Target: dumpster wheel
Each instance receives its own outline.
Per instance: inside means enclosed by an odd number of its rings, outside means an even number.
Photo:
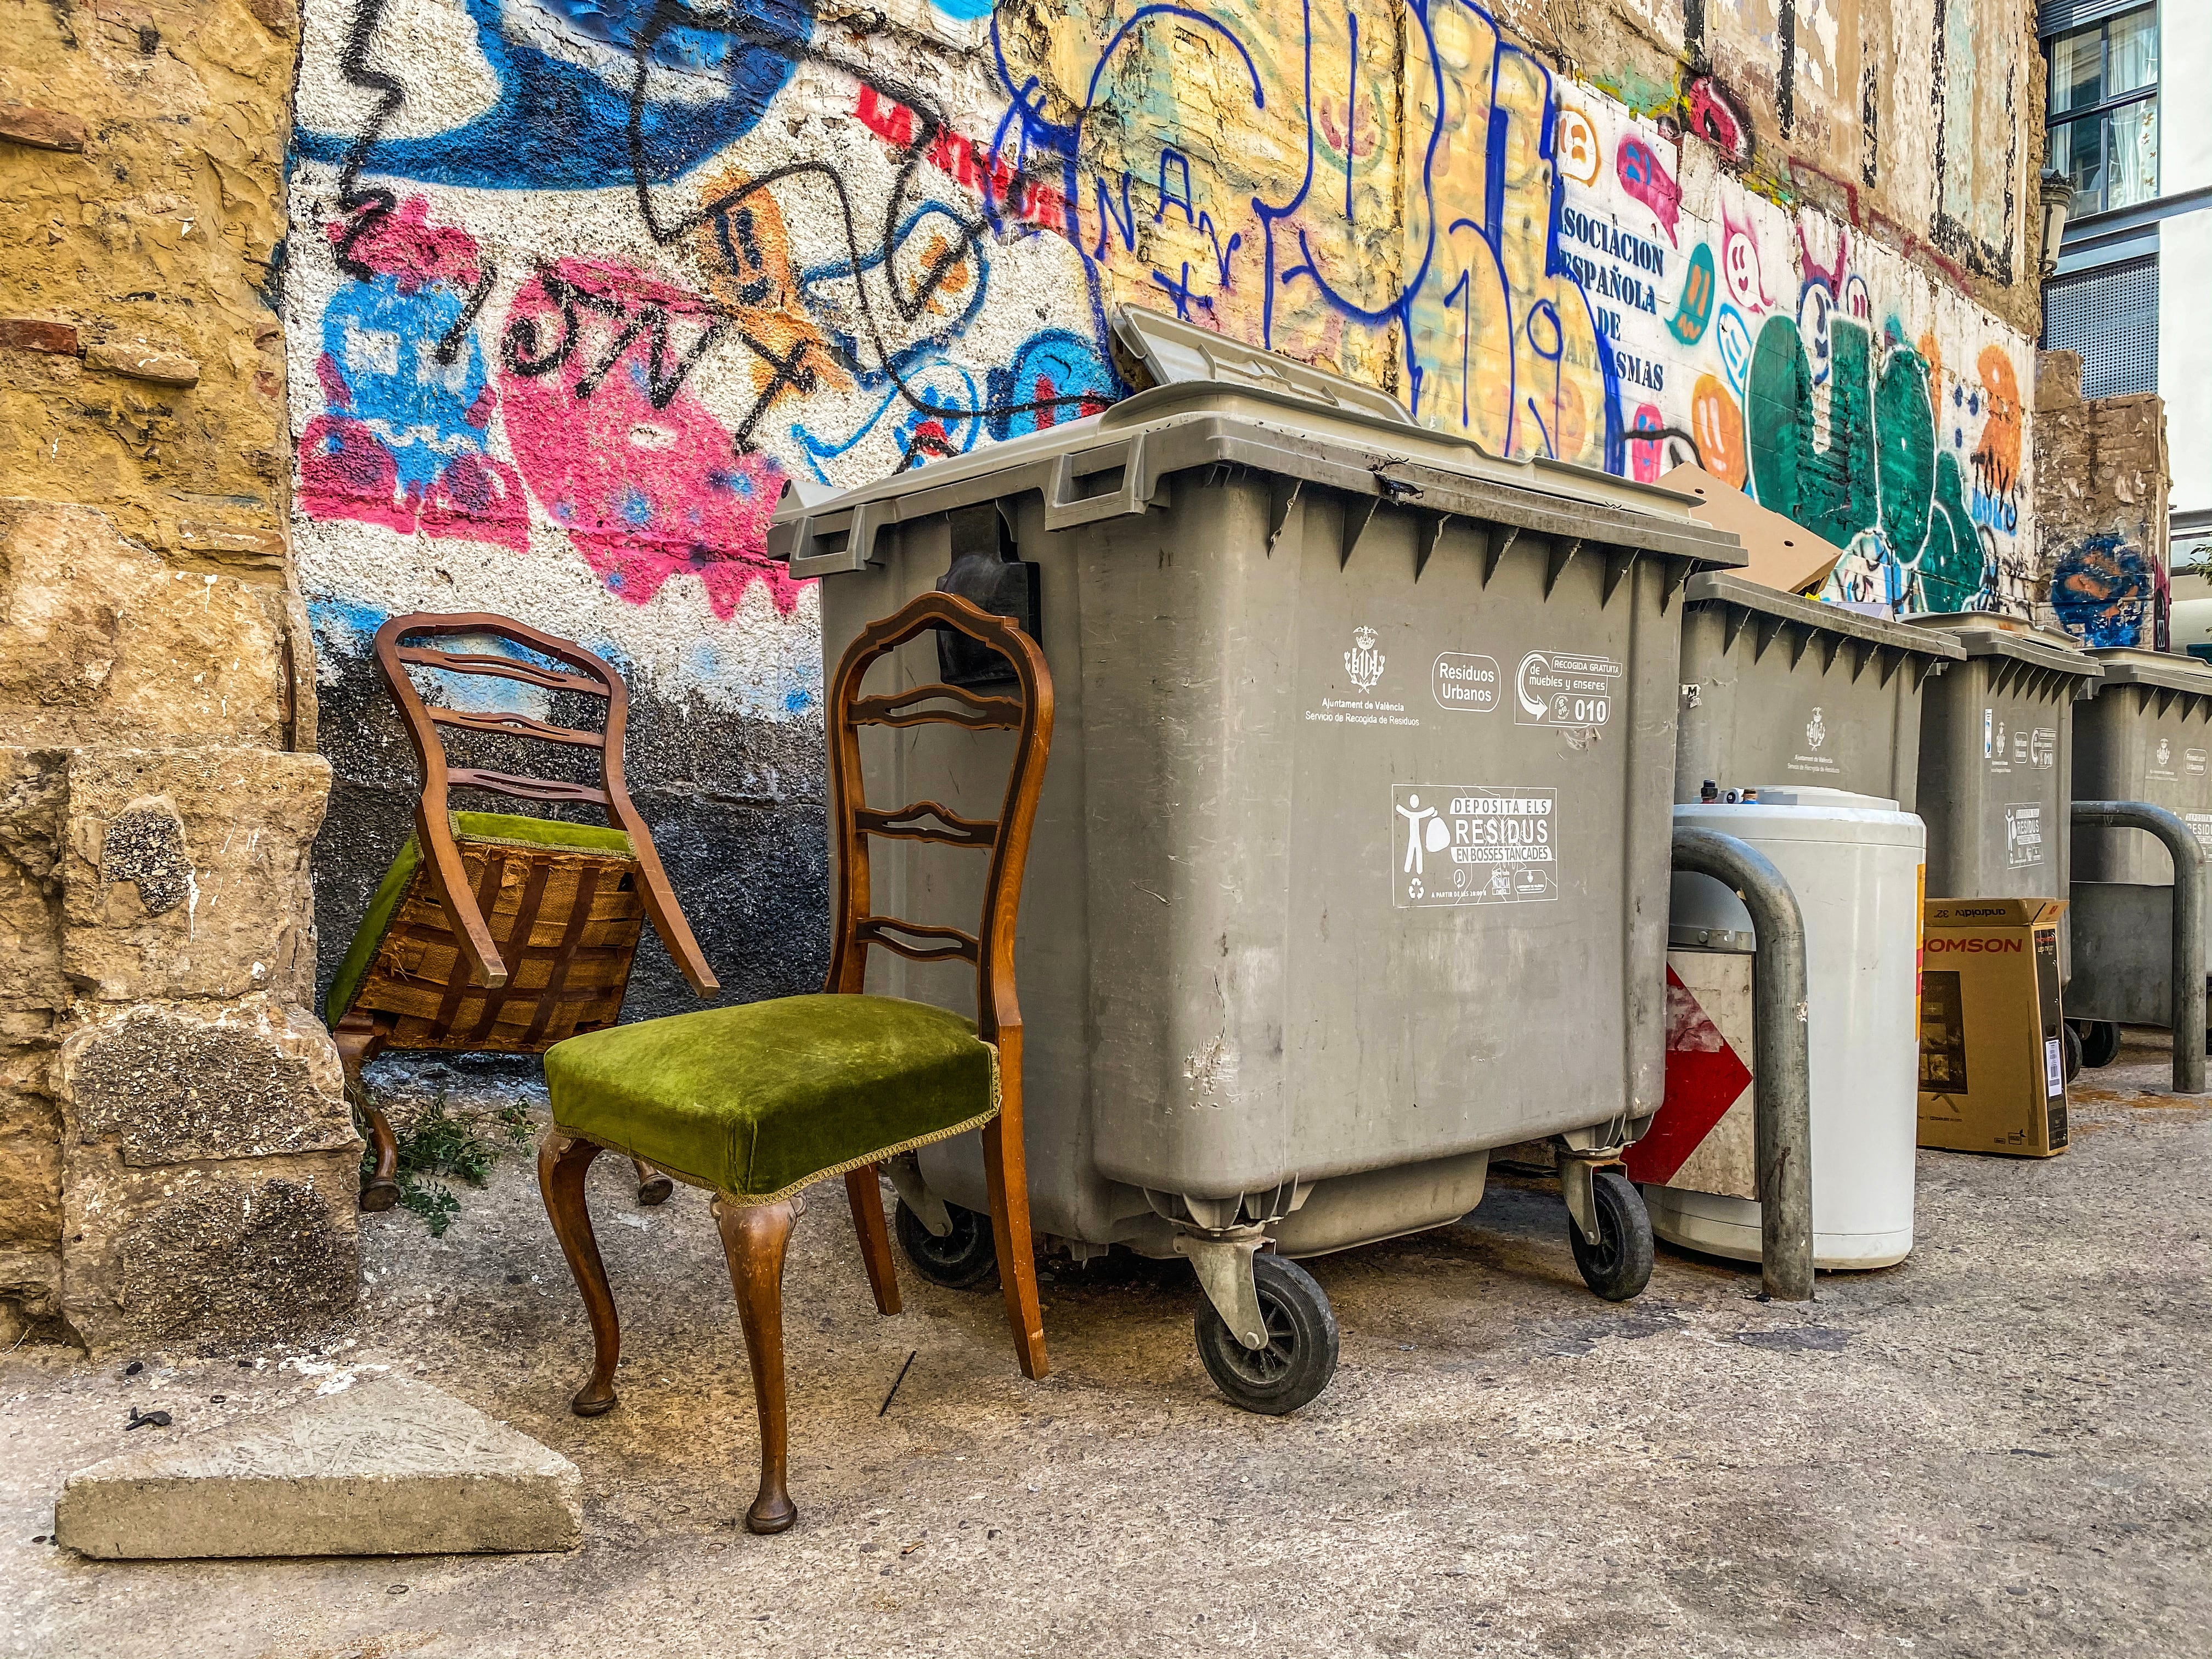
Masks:
[[[1339,1331],[1327,1294],[1311,1275],[1296,1263],[1270,1254],[1255,1254],[1250,1262],[1267,1341],[1262,1348],[1250,1350],[1237,1340],[1210,1300],[1201,1300],[1194,1318],[1196,1346],[1208,1374],[1231,1403],[1255,1413],[1282,1416],[1316,1398],[1332,1379],[1339,1358]]]
[[[2069,1020],[2068,1026],[2080,1037],[2081,1065],[2092,1069],[2100,1068],[2111,1064],[2118,1058],[2122,1042],[2120,1026],[2115,1022],[2094,1020]]]
[[[1584,1238],[1581,1227],[1570,1216],[1568,1230],[1576,1264],[1589,1290],[1604,1299],[1618,1302],[1634,1298],[1646,1288],[1653,1269],[1655,1245],[1650,1218],[1641,1194],[1620,1170],[1607,1168],[1593,1172],[1593,1196],[1601,1238],[1594,1244]]]
[[[2065,1083],[2070,1084],[2075,1080],[2085,1064],[2086,1047],[2078,1030],[2069,1023],[2062,1025],[2063,1073]]]
[[[933,1234],[902,1199],[896,1205],[895,1230],[902,1249],[915,1269],[928,1281],[950,1289],[971,1289],[982,1285],[994,1275],[997,1264],[992,1225],[988,1217],[948,1202],[945,1206],[952,1226],[949,1234],[942,1238]]]

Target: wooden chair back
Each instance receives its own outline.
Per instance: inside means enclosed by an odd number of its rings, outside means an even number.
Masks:
[[[451,829],[448,793],[455,787],[480,789],[532,802],[587,802],[629,837],[637,898],[688,983],[703,997],[720,988],[672,893],[647,826],[628,794],[623,774],[627,686],[611,665],[580,645],[489,613],[412,613],[387,620],[374,637],[374,658],[402,715],[422,771],[423,787],[415,810],[416,835],[429,888],[449,924],[458,957],[447,978],[469,992],[483,992],[482,1006],[441,1008],[438,1047],[472,1045],[454,1036],[489,1036],[502,1023],[506,1003],[556,996],[592,932],[616,929],[623,904],[590,866],[608,858],[568,849],[500,846],[497,856],[472,850],[465,860]],[[448,673],[489,676],[604,702],[606,717],[598,731],[559,726],[517,712],[460,710],[427,704],[406,670],[410,665]],[[447,728],[514,736],[599,753],[597,785],[449,764],[441,732]],[[418,642],[458,636],[495,637],[562,665],[570,672],[503,654],[441,649]],[[574,986],[570,992],[611,991],[617,1010],[629,966],[626,952],[612,986]],[[530,957],[548,962],[547,975],[529,975],[535,985],[510,985],[510,980]],[[548,1020],[533,1012],[522,1023],[532,1042],[545,1047]],[[511,906],[507,950],[494,937],[490,921]],[[510,896],[506,876],[521,862],[527,874]],[[608,949],[619,945],[619,930],[605,935]]]
[[[869,948],[878,945],[917,962],[966,962],[977,970],[978,1034],[1000,1048],[1002,1087],[1012,1103],[1018,1088],[1020,1016],[1015,987],[1014,943],[1023,876],[1054,723],[1053,685],[1040,647],[1016,623],[951,594],[931,591],[862,629],[844,653],[828,692],[830,821],[837,855],[832,909],[832,957],[824,990],[857,994],[864,988]],[[871,808],[865,799],[859,741],[862,726],[908,727],[936,723],[1018,733],[999,817],[969,820],[929,799],[885,811]],[[877,914],[871,899],[869,842],[874,837],[908,840],[988,853],[990,861],[977,933]],[[924,633],[948,630],[994,651],[1012,666],[1015,696],[986,696],[948,683],[935,683],[884,696],[863,696],[864,677],[878,659]]]

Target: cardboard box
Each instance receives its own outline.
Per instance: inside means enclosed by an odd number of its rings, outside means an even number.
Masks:
[[[2067,902],[2055,899],[1943,899],[1927,902],[1921,1000],[1922,1046],[1917,1143],[1923,1147],[2038,1157],[2055,1156],[2068,1146],[2067,1103],[2057,924]]]

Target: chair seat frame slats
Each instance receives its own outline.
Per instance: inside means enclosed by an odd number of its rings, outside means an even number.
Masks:
[[[927,592],[861,630],[842,657],[824,700],[830,743],[830,826],[836,856],[828,994],[863,994],[870,948],[878,945],[921,962],[964,961],[977,972],[977,1034],[997,1048],[999,1109],[981,1127],[1000,1279],[1022,1370],[1034,1379],[1048,1370],[1028,1206],[1022,1109],[1022,1019],[1014,982],[1014,944],[1021,886],[1054,718],[1053,689],[1042,652],[1015,623],[945,592]],[[781,1532],[797,1515],[786,1489],[787,1449],[781,1285],[797,1198],[763,1200],[722,1193],[714,1205],[751,1364],[761,1440],[761,1483],[746,1522],[757,1533]],[[969,820],[930,800],[885,811],[867,807],[858,741],[862,726],[911,726],[931,723],[1018,732],[999,818]],[[539,1179],[548,1212],[582,1295],[593,1334],[593,1371],[571,1402],[578,1415],[596,1416],[617,1403],[612,1384],[619,1354],[619,1324],[584,1198],[584,1174],[601,1147],[555,1127],[540,1149]],[[879,836],[988,852],[982,916],[976,933],[877,914],[871,902],[869,842]],[[886,696],[864,697],[860,688],[871,666],[914,640],[949,629],[988,647],[1012,665],[1019,697],[987,697],[936,683]],[[875,1161],[840,1167],[878,1311],[895,1315],[901,1306]]]

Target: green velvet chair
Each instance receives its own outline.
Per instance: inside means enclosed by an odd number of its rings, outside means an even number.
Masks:
[[[617,1317],[584,1199],[586,1169],[603,1148],[625,1153],[711,1193],[747,1342],[760,1423],[761,1479],[746,1523],[757,1534],[785,1530],[797,1514],[786,1489],[787,1443],[781,1292],[785,1253],[802,1188],[842,1174],[878,1309],[889,1316],[901,1305],[875,1168],[878,1162],[970,1130],[981,1129],[994,1235],[1007,1313],[1022,1370],[1034,1379],[1048,1369],[1030,1227],[1021,1122],[1021,1024],[1012,969],[1017,907],[1053,726],[1053,687],[1040,650],[1016,624],[947,593],[928,592],[861,631],[839,664],[827,696],[831,830],[836,857],[831,962],[823,993],[660,1018],[574,1037],[544,1058],[553,1118],[538,1165],[545,1204],[585,1302],[594,1336],[594,1368],[571,1407],[586,1417],[611,1409],[619,1346]],[[938,723],[1018,732],[1000,817],[962,819],[932,801],[875,811],[862,799],[860,727]],[[984,853],[989,860],[979,932],[902,921],[872,908],[868,848],[871,837],[914,840]],[[876,697],[861,694],[868,668],[911,640],[947,629],[994,650],[1012,664],[1018,696],[987,696],[941,683]],[[875,945],[921,962],[964,963],[976,972],[976,1023],[928,1004],[864,994],[869,948]]]
[[[649,833],[623,783],[627,688],[610,665],[580,647],[495,615],[415,613],[388,620],[374,639],[374,658],[402,716],[425,778],[412,836],[384,875],[324,1004],[354,1099],[368,1121],[376,1162],[360,1197],[364,1210],[387,1210],[397,1199],[395,1137],[362,1077],[367,1061],[383,1050],[540,1054],[565,1038],[617,1023],[645,919],[650,918],[684,977],[702,997],[719,989],[669,886]],[[495,678],[605,704],[603,730],[559,727],[518,712],[466,710],[426,704],[408,669]],[[441,732],[446,728],[526,738],[599,753],[597,786],[449,765]],[[452,788],[477,789],[524,800],[585,801],[605,811],[610,825],[449,810]],[[544,660],[404,642],[454,637],[502,640]],[[672,1190],[668,1180],[640,1164],[640,1200],[657,1204]]]

